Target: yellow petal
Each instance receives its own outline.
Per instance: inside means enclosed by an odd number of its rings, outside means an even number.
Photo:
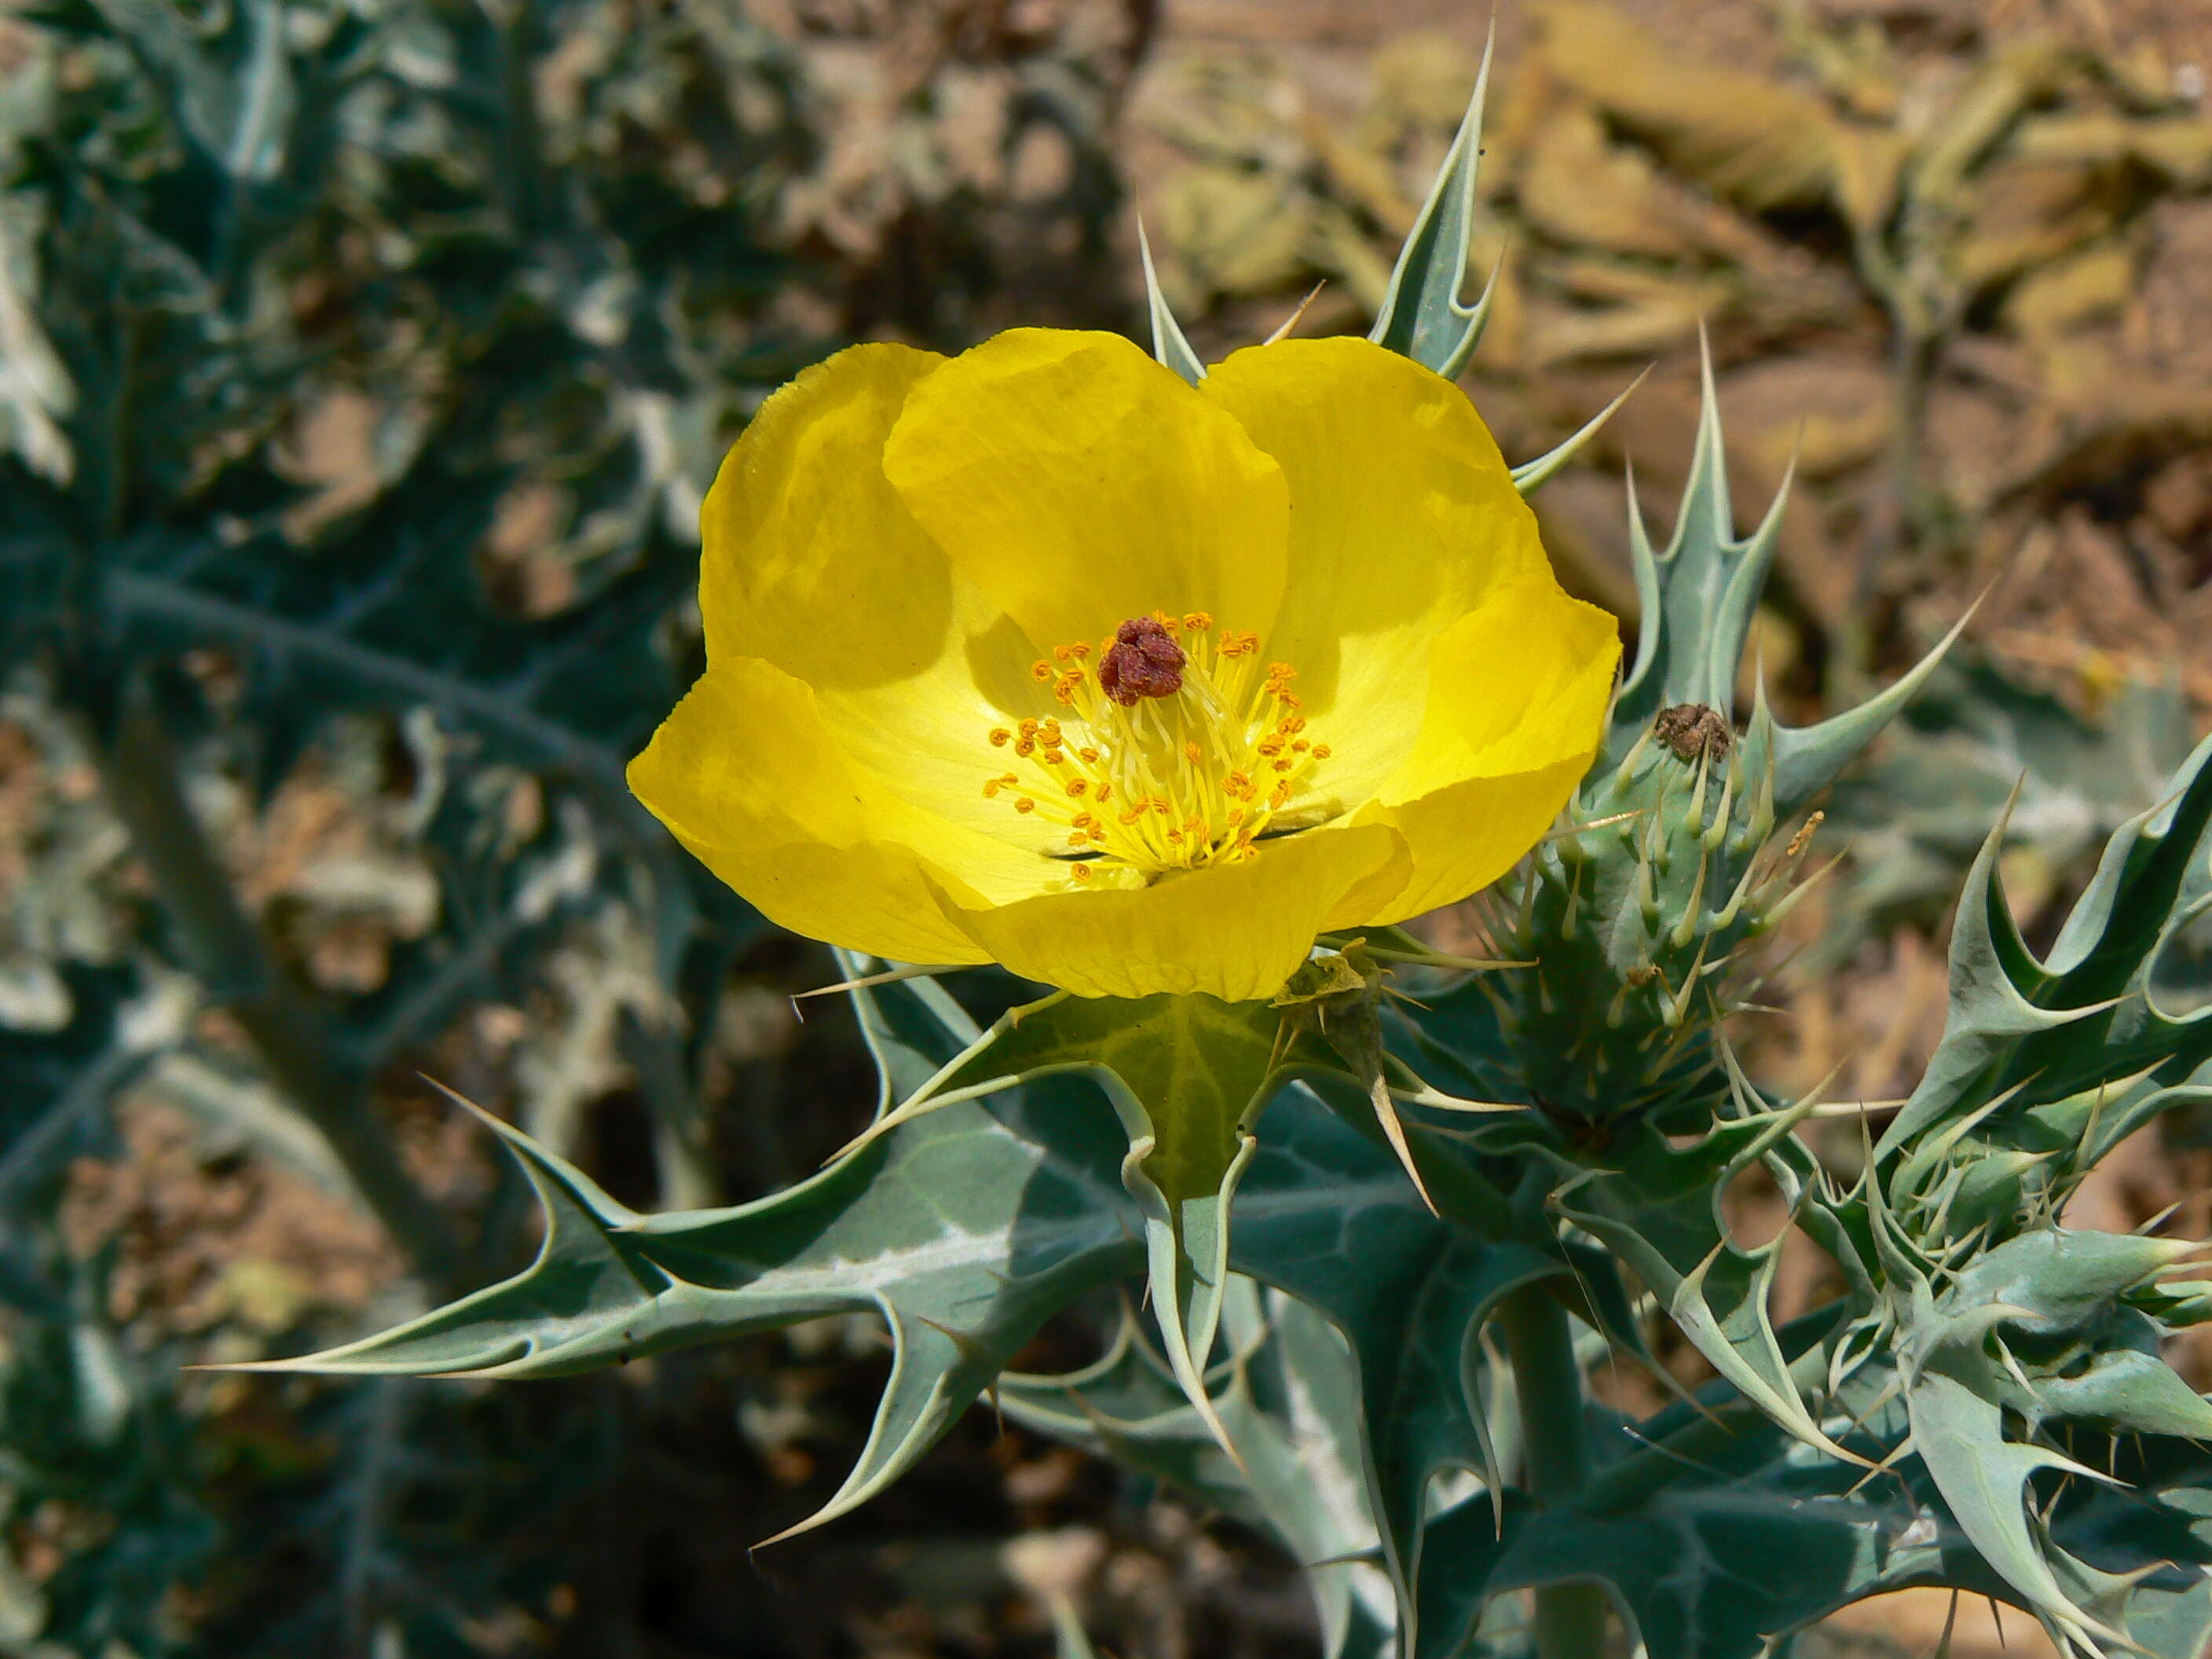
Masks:
[[[1360,338],[1293,340],[1237,351],[1210,373],[1200,390],[1237,417],[1260,448],[1280,463],[1291,495],[1290,556],[1282,607],[1266,654],[1297,667],[1296,689],[1333,757],[1313,787],[1348,807],[1371,796],[1399,763],[1423,723],[1431,649],[1439,632],[1476,606],[1494,582],[1547,570],[1532,513],[1520,497],[1496,444],[1462,391],[1426,368]]]
[[[854,767],[907,801],[984,832],[1018,841],[1020,825],[1003,803],[983,799],[981,783],[1002,768],[987,740],[991,728],[1038,709],[1039,689],[1028,675],[1035,649],[914,520],[883,472],[883,448],[912,391],[946,362],[940,356],[893,343],[853,346],[806,371],[766,401],[726,459],[702,510],[702,608],[710,660],[744,655],[769,662],[814,687],[820,717]]]
[[[884,470],[911,511],[955,563],[1025,629],[1038,649],[1103,638],[1124,620],[1155,611],[1211,612],[1223,626],[1264,632],[1274,618],[1283,586],[1286,508],[1282,474],[1232,419],[1123,337],[1084,331],[1018,330],[996,336],[915,385],[885,449]]]
[[[1429,714],[1419,737],[1381,792],[1381,805],[1407,842],[1413,868],[1408,884],[1374,915],[1334,918],[1334,926],[1394,922],[1464,897],[1502,876],[1547,831],[1591,763],[1602,732],[1619,655],[1618,624],[1607,612],[1565,595],[1547,575],[1505,584],[1440,637],[1434,652]]]
[[[1022,898],[1065,879],[1065,867],[946,821],[898,799],[849,762],[824,724],[811,689],[770,664],[744,657],[715,659],[629,769],[632,791],[717,876],[779,925],[831,943],[906,962],[981,962],[987,955],[945,913],[940,894],[981,907]]]
[[[1273,994],[1304,959],[1332,910],[1371,908],[1385,893],[1403,890],[1409,868],[1397,832],[1383,823],[1338,824],[1263,843],[1256,859],[1182,873],[1134,890],[1057,893],[1000,908],[977,908],[947,897],[972,938],[1012,972],[1086,996],[1141,997],[1162,992],[1200,993],[1235,1001]]]
[[[701,604],[709,656],[750,656],[770,662],[817,688],[860,687],[903,680],[940,657],[953,621],[953,574],[943,552],[911,518],[882,473],[882,446],[914,386],[946,361],[937,355],[896,344],[866,344],[848,349],[805,371],[765,400],[726,457],[702,509]]]

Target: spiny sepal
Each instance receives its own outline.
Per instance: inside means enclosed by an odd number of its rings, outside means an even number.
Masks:
[[[1402,1069],[1385,1050],[1380,1012],[1387,992],[1386,970],[1365,951],[1364,940],[1352,940],[1335,949],[1317,947],[1271,1001],[1282,1012],[1285,1030],[1307,1032],[1328,1044],[1341,1060],[1366,1095],[1378,1127],[1431,1214],[1437,1212],[1392,1093],[1392,1072]]]
[[[1206,367],[1189,343],[1174,315],[1160,284],[1149,240],[1140,218],[1138,228],[1141,266],[1146,291],[1147,310],[1155,359],[1194,386],[1206,378]]]
[[[1472,307],[1461,300],[1473,235],[1476,182],[1481,154],[1480,136],[1494,42],[1492,31],[1465,115],[1392,271],[1370,339],[1449,378],[1455,378],[1474,351],[1487,323],[1494,289],[1487,287]]]

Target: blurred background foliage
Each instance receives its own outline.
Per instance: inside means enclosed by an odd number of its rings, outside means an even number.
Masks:
[[[745,1547],[819,1504],[858,1451],[886,1358],[879,1330],[848,1320],[533,1387],[248,1380],[184,1368],[330,1344],[523,1260],[535,1222],[516,1174],[421,1080],[425,1073],[518,1121],[636,1206],[737,1202],[799,1178],[866,1120],[875,1085],[845,1008],[790,997],[838,976],[828,951],[774,930],[702,874],[627,798],[620,769],[697,667],[695,510],[722,449],[773,386],[848,340],[890,336],[951,349],[1016,322],[1131,328],[1139,207],[1180,313],[1210,356],[1273,330],[1316,286],[1302,331],[1362,327],[1474,76],[1480,22],[1412,0],[56,0],[0,15],[0,1656],[769,1655],[1050,1652],[1069,1607],[1121,1655],[1301,1651],[1313,1624],[1294,1577],[1250,1534],[977,1413],[911,1478],[856,1516],[749,1560]],[[1937,1035],[1942,918],[1971,852],[2017,786],[2007,882],[2033,937],[2207,722],[2212,634],[2212,16],[2091,0],[1534,0],[1504,15],[1482,190],[1497,319],[1467,385],[1516,458],[1548,448],[1651,365],[1650,380],[1538,506],[1571,583],[1626,612],[1624,461],[1659,508],[1686,466],[1698,325],[1711,327],[1746,515],[1798,470],[1764,660],[1802,710],[1882,676],[1986,591],[1966,653],[1829,811],[1855,856],[1812,906],[1753,1053],[1778,1085],[1893,1097]],[[2186,1133],[2117,1158],[2085,1203],[2122,1227],[2181,1202],[2178,1231],[2211,1231],[2212,1153]],[[1874,1606],[1806,1650],[1910,1645],[1924,1607]],[[1026,1367],[1067,1370],[1096,1352],[1113,1312],[1045,1336]]]

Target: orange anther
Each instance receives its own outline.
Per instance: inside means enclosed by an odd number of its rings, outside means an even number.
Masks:
[[[1013,733],[1006,728],[1000,727],[992,729],[989,734],[989,741],[994,747],[1004,747],[1012,740]]]
[[[1023,797],[1016,799],[1014,808],[1018,813],[1027,814],[1036,811],[1036,803],[1032,798]]]
[[[1054,677],[1054,671],[1049,662],[1040,659],[1032,665],[1030,672],[1034,679],[1041,683],[1051,680]]]

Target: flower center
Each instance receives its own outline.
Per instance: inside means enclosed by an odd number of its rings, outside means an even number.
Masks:
[[[1258,665],[1258,635],[1214,628],[1211,616],[1155,614],[1126,621],[1105,641],[1060,646],[1030,672],[1067,713],[993,729],[988,741],[1008,754],[1012,766],[984,781],[986,798],[1008,799],[1013,811],[1051,826],[1073,880],[1087,883],[1099,864],[1123,865],[1148,873],[1192,869],[1254,857],[1256,842],[1330,751],[1308,738],[1290,664]]]

